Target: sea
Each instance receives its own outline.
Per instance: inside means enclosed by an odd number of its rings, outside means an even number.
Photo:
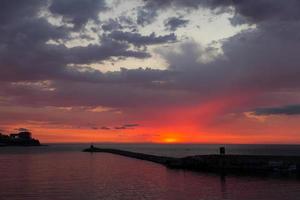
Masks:
[[[46,146],[34,147],[0,147],[0,200],[109,200],[141,200],[145,199],[158,200],[295,200],[300,198],[300,178],[241,176],[234,175],[220,176],[216,174],[169,169],[162,165],[146,161],[105,153],[85,153],[81,150],[90,146],[88,144],[50,144]],[[97,147],[108,148],[114,148],[157,155],[180,157],[194,155],[217,154],[221,145],[186,144],[93,144]],[[231,154],[256,155],[300,155],[300,145],[223,145],[226,149],[226,153]]]

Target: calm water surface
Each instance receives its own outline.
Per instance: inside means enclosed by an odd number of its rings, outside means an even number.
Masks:
[[[300,195],[300,180],[272,178],[227,176],[222,178],[216,175],[210,174],[168,169],[161,165],[145,161],[138,160],[115,155],[98,153],[94,154],[79,152],[85,145],[53,145],[44,147],[24,148],[8,147],[0,148],[0,200],[6,200],[63,199],[77,200],[82,199],[105,199],[109,200],[120,199],[136,200],[141,199],[159,199],[172,200],[176,199],[201,200],[217,200],[221,199],[244,200],[264,200],[268,199],[279,200],[288,200],[297,199]],[[183,156],[196,154],[217,153],[217,146],[211,145],[98,145],[104,147],[117,147],[124,149],[161,155]],[[255,154],[286,154],[299,155],[300,146],[266,146],[260,145],[248,146],[229,145],[226,150],[232,153]]]

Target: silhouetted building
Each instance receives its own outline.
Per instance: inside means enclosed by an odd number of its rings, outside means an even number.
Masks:
[[[220,147],[220,155],[225,155],[225,147]]]
[[[32,136],[30,132],[26,131],[23,131],[16,134],[4,135],[0,134],[0,146],[39,146],[40,144],[39,140],[32,138]]]
[[[23,131],[25,132],[21,132],[17,134],[10,134],[10,137],[13,139],[30,140],[32,139],[31,134],[32,133],[25,131],[27,132]]]

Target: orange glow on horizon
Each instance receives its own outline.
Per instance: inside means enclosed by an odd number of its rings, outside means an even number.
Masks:
[[[166,143],[175,143],[179,141],[175,138],[165,138],[163,141]]]
[[[166,132],[162,129],[158,130],[151,129],[151,134],[141,137],[142,133],[150,130],[150,129],[138,129],[129,131],[126,133],[108,133],[95,130],[69,129],[32,129],[33,137],[39,139],[43,143],[101,143],[155,143],[178,144],[182,143],[225,144],[253,144],[270,143],[281,144],[279,143],[288,144],[294,144],[300,141],[300,136],[296,135],[292,138],[288,138],[281,134],[277,134],[277,136],[271,133],[263,135],[257,134],[250,135],[246,134],[242,134],[223,132],[184,132],[171,134]]]
[[[221,98],[215,101],[211,101],[197,106],[168,107],[163,110],[152,112],[155,109],[151,109],[144,111],[140,111],[145,115],[129,116],[127,117],[140,120],[131,120],[140,125],[135,127],[122,130],[118,130],[113,128],[109,130],[86,128],[69,128],[51,127],[51,125],[34,123],[30,124],[11,124],[4,127],[11,132],[14,128],[25,127],[32,131],[34,137],[38,139],[43,143],[89,143],[93,142],[126,143],[217,143],[228,144],[232,143],[241,144],[274,143],[281,144],[300,144],[299,125],[299,118],[295,118],[291,119],[286,117],[275,117],[269,116],[262,120],[251,117],[247,113],[244,115],[227,114],[226,109],[231,106],[245,101],[246,97],[238,97],[232,98]]]

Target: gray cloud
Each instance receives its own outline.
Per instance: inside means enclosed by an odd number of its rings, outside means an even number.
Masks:
[[[121,126],[117,126],[113,128],[116,130],[122,130],[129,129],[133,129],[139,126],[139,124],[125,124]]]
[[[167,6],[179,6],[189,8],[199,8],[200,6],[214,10],[215,9],[220,9],[220,7],[224,7],[227,6],[232,5],[232,1],[230,0],[188,0],[184,1],[178,0],[144,0],[145,4],[146,2],[146,7],[159,8],[159,7],[163,8]]]
[[[119,21],[112,19],[110,19],[102,25],[102,29],[105,31],[111,31],[116,30],[124,28],[123,27]]]
[[[106,130],[111,130],[111,128],[106,126],[103,126],[99,129]]]
[[[232,20],[234,24],[247,23],[258,23],[264,21],[298,21],[300,18],[299,10],[300,2],[296,0],[283,1],[279,0],[260,0],[256,1],[238,0],[234,0],[233,5],[235,8],[235,15]]]
[[[116,130],[121,130],[128,129],[126,127],[122,126],[118,126],[113,128]]]
[[[158,44],[162,44],[166,43],[175,42],[177,39],[174,33],[170,34],[161,36],[156,36],[156,34],[154,32],[147,36],[144,36],[138,33],[127,32],[117,31],[113,31],[113,32],[109,34],[109,37],[119,41],[125,41],[129,43],[133,44],[136,46],[140,46]]]
[[[0,22],[2,25],[7,24],[14,23],[20,19],[36,17],[40,8],[46,6],[47,2],[45,1],[35,0],[21,1],[21,2],[17,0],[2,0],[1,3]]]
[[[49,44],[48,41],[67,41],[70,37],[72,30],[64,26],[55,26],[51,24],[43,17],[38,17],[38,13],[47,7],[47,1],[39,1],[31,0],[25,3],[14,3],[14,1],[4,1],[1,4],[0,13],[2,22],[0,26],[0,64],[1,72],[0,77],[2,81],[26,81],[49,80],[83,80],[85,81],[98,79],[101,75],[100,71],[73,67],[74,68],[67,67],[69,64],[78,65],[104,61],[113,57],[123,58],[128,57],[133,57],[142,59],[151,56],[143,50],[131,50],[130,45],[125,42],[118,41],[103,36],[101,41],[97,44],[89,45],[84,47],[80,46],[69,48],[62,44]],[[75,8],[68,8],[65,12],[88,19],[80,14],[82,12],[74,12],[79,9],[78,5],[73,5],[73,1],[55,1],[50,6],[54,4],[55,8],[68,5],[77,7]],[[91,6],[92,3],[99,4],[99,1],[80,1],[79,5],[84,4],[88,4],[88,8],[99,10],[101,8]]]
[[[139,124],[124,124],[123,126],[128,128],[132,128],[140,126]]]
[[[300,105],[296,104],[297,105],[288,105],[280,107],[275,107],[259,108],[255,109],[254,114],[257,115],[299,115],[300,113]]]
[[[102,61],[115,56],[116,57],[127,57],[146,58],[150,56],[147,52],[139,51],[129,50],[129,45],[125,43],[115,41],[110,38],[103,38],[101,44],[102,45],[90,45],[86,47],[78,47],[70,48],[68,52],[66,53],[65,57],[67,62],[70,63],[83,64],[87,64],[99,61]]]
[[[158,16],[158,12],[166,8],[170,8],[174,7],[186,9],[197,9],[200,7],[213,10],[216,14],[226,12],[232,12],[229,7],[233,7],[235,15],[231,20],[234,25],[246,23],[258,23],[264,21],[297,21],[300,19],[299,10],[299,6],[300,2],[297,0],[281,1],[283,0],[259,0],[255,1],[241,0],[189,0],[185,1],[177,0],[144,0],[145,4],[143,8],[142,6],[143,13],[152,13],[144,16],[146,16],[144,20],[140,20],[146,24],[151,23]]]
[[[150,24],[155,20],[158,15],[158,13],[167,8],[175,8],[186,9],[187,11],[190,9],[198,9],[199,7],[203,7],[211,10],[217,12],[215,13],[222,12],[229,9],[228,8],[231,4],[232,6],[232,1],[230,0],[184,0],[186,1],[178,0],[144,0],[145,5],[139,9],[139,11],[137,19],[137,23],[144,26],[145,25]]]
[[[172,18],[168,18],[165,22],[166,29],[169,30],[174,31],[181,27],[185,27],[189,22],[190,21],[179,17],[170,17]]]
[[[93,20],[97,21],[98,19],[98,15],[100,11],[105,11],[107,8],[105,1],[106,0],[83,0],[85,1],[79,0],[52,0],[52,4],[50,5],[49,9],[52,13],[61,15],[62,16],[64,21],[73,24],[75,29],[78,29],[85,25],[88,21],[89,20]]]
[[[123,15],[117,18],[112,19],[108,19],[108,20],[103,22],[101,27],[104,31],[108,32],[112,32],[117,30],[121,31],[120,30],[126,29],[129,30],[133,32],[136,32],[138,28],[136,22],[131,18],[133,17]]]
[[[157,10],[155,9],[149,8],[149,6],[145,6],[147,7],[141,8],[138,10],[137,19],[137,24],[143,26],[147,25],[152,23],[157,16],[158,14],[157,15]]]

